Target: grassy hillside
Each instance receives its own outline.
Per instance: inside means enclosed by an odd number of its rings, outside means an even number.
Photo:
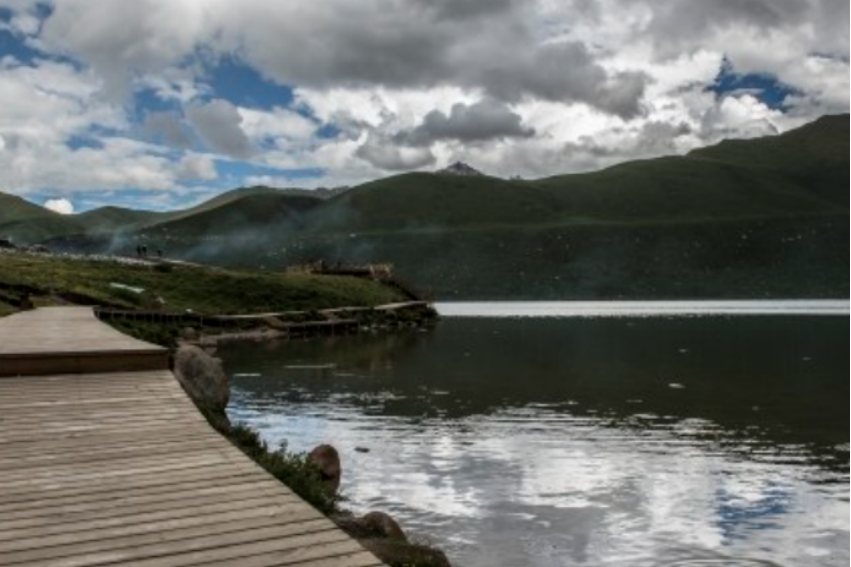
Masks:
[[[682,157],[670,157],[624,164],[596,173],[560,176],[534,181],[509,181],[486,177],[467,177],[421,173],[400,175],[363,185],[330,201],[311,214],[310,224],[317,232],[386,231],[487,227],[510,225],[534,226],[577,223],[674,222],[759,218],[848,211],[847,173],[849,149],[848,116],[825,118],[804,128],[778,137],[726,143]]]
[[[330,200],[314,212],[309,223],[313,231],[388,231],[453,227],[475,227],[499,224],[526,224],[553,221],[564,216],[555,206],[557,202],[533,184],[509,181],[488,177],[463,177],[444,174],[412,173],[384,179],[363,185]]]
[[[309,310],[345,306],[369,306],[402,300],[398,292],[373,282],[355,278],[301,275],[176,265],[162,266],[141,263],[83,259],[0,252],[0,303],[4,289],[27,287],[41,301],[112,305],[133,308],[144,307],[146,302],[162,297],[166,310],[181,311],[189,309],[197,313],[218,314],[237,314],[295,310]],[[112,284],[142,289],[144,293],[137,293]]]
[[[405,174],[371,182],[326,200],[263,188],[239,189],[195,208],[159,217],[150,225],[131,233],[117,249],[114,242],[71,240],[72,248],[87,242],[88,250],[109,249],[131,253],[137,242],[165,248],[167,255],[243,267],[277,267],[321,259],[334,263],[393,262],[404,277],[442,297],[604,298],[609,297],[845,297],[849,287],[848,219],[849,117],[828,117],[784,135],[747,141],[730,141],[686,155],[623,164],[600,172],[521,181],[422,173]]]
[[[11,237],[14,241],[24,244],[31,244],[70,237],[79,238],[86,237],[90,240],[100,242],[102,247],[111,240],[111,236],[116,233],[125,233],[167,223],[176,223],[182,220],[207,215],[211,212],[242,201],[247,204],[251,197],[283,196],[284,192],[266,187],[251,187],[229,191],[191,208],[170,212],[156,212],[136,210],[118,207],[104,207],[73,215],[60,215],[17,197],[0,192],[0,238]],[[217,226],[242,226],[242,222],[263,221],[262,217],[256,220],[251,214],[219,214],[220,220],[226,223]],[[191,232],[194,223],[190,222],[185,232]],[[213,227],[215,219],[214,215],[208,223]],[[235,205],[232,210],[238,210],[241,205]],[[274,210],[279,211],[281,207],[275,206]],[[301,197],[306,200],[315,201],[306,197]],[[200,220],[202,226],[206,221]]]
[[[219,231],[218,238],[193,238],[187,232],[175,251],[201,261],[244,265],[280,266],[323,258],[330,262],[393,262],[403,276],[440,298],[650,298],[845,297],[848,293],[848,156],[847,117],[832,117],[779,137],[726,143],[684,156],[629,163],[592,174],[561,176],[528,182],[434,174],[406,174],[366,184],[317,206],[288,223],[247,230]]]
[[[73,219],[84,228],[87,233],[95,234],[134,229],[157,223],[168,217],[169,213],[160,213],[145,211],[140,211],[117,207],[103,207],[73,216]]]
[[[31,203],[21,198],[0,192],[0,238],[11,238],[14,242],[31,243],[38,242],[59,234],[70,234],[81,230],[81,225],[72,219],[58,214]]]
[[[207,206],[195,214],[159,223],[145,231],[150,237],[215,235],[232,231],[235,226],[241,229],[248,229],[252,227],[274,227],[283,223],[294,222],[304,213],[318,206],[322,201],[310,197],[292,196],[277,192],[260,192],[238,196],[217,206]]]

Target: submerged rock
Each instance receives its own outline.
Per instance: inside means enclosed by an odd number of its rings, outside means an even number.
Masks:
[[[224,372],[221,360],[213,357],[197,346],[183,345],[176,351],[174,362],[174,374],[192,400],[216,427],[226,429],[230,424],[225,412],[229,399],[229,387],[227,374]]]
[[[331,496],[336,495],[340,486],[342,470],[339,454],[333,446],[327,445],[322,445],[317,447],[308,454],[308,461],[314,464],[319,469],[326,492]]]

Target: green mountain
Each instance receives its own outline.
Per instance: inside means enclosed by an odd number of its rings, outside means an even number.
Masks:
[[[94,234],[104,233],[122,230],[130,230],[155,224],[169,217],[169,213],[160,213],[134,210],[110,206],[96,209],[71,217],[80,225],[85,228],[87,233]]]
[[[131,252],[138,241],[165,248],[168,254],[211,263],[272,268],[322,259],[334,263],[393,262],[402,276],[440,297],[490,298],[846,297],[849,286],[848,221],[849,116],[827,117],[784,135],[752,140],[730,141],[686,155],[627,163],[595,173],[557,176],[533,181],[505,180],[480,175],[460,176],[449,172],[404,174],[368,183],[328,198],[260,187],[235,190],[191,209],[159,215],[118,210],[87,212],[98,219],[85,223],[89,236],[95,226],[124,235],[122,240],[111,239],[109,249]],[[80,218],[40,217],[31,211],[31,233],[69,235]],[[88,249],[107,248],[105,239]],[[4,224],[5,209],[0,209],[0,228]],[[65,241],[73,247],[76,236]]]
[[[82,226],[73,219],[48,210],[44,208],[31,203],[21,198],[0,192],[0,238],[28,244],[45,240],[59,234],[71,234],[81,230]]]
[[[145,234],[153,238],[166,236],[191,238],[200,236],[209,237],[231,233],[274,227],[297,221],[300,216],[321,204],[321,200],[312,197],[292,196],[273,190],[259,191],[232,192],[227,194],[230,198],[214,203],[210,201],[195,209],[193,213],[176,215],[148,227]]]

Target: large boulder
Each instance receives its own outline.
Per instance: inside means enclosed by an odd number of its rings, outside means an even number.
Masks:
[[[191,345],[183,345],[177,350],[174,360],[174,373],[184,389],[196,405],[214,423],[212,424],[226,430],[229,424],[225,411],[229,400],[229,385],[227,375],[224,371],[221,360],[213,357],[197,346]]]
[[[397,522],[388,514],[381,512],[372,512],[362,517],[356,517],[350,513],[339,515],[333,518],[336,524],[354,538],[361,540],[374,539],[390,539],[404,542],[408,541],[407,536]]]
[[[339,454],[333,446],[327,445],[322,445],[317,447],[308,454],[308,461],[317,467],[320,472],[324,488],[326,492],[329,496],[335,496],[339,490],[341,479],[342,469]]]
[[[361,520],[366,528],[378,537],[404,541],[408,540],[406,535],[396,520],[386,513],[380,512],[371,512],[364,516]]]

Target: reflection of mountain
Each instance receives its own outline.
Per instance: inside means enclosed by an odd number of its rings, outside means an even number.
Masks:
[[[848,469],[848,453],[837,448],[848,443],[843,423],[849,384],[845,377],[844,319],[745,318],[741,319],[657,320],[446,320],[430,335],[377,336],[338,340],[331,349],[321,342],[289,343],[279,350],[265,349],[261,358],[254,347],[230,347],[222,352],[232,372],[263,372],[263,379],[240,379],[240,386],[250,391],[275,393],[276,399],[296,401],[306,391],[314,399],[344,394],[348,403],[369,405],[368,413],[417,419],[430,418],[456,419],[507,411],[523,420],[544,420],[567,415],[639,434],[660,428],[689,443],[768,462],[787,454],[807,459],[833,470]],[[336,371],[323,374],[322,380],[305,373],[280,371],[287,364],[336,364]]]

